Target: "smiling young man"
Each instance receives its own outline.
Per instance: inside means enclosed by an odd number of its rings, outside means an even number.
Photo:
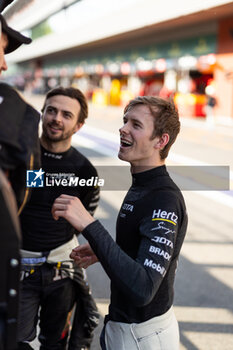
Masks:
[[[53,216],[57,221],[59,217],[67,219],[90,243],[72,250],[71,256],[79,266],[86,267],[98,261],[102,264],[111,281],[111,300],[109,308],[109,313],[105,318],[105,325],[101,337],[101,348],[109,350],[137,349],[144,350],[156,350],[160,349],[173,350],[179,350],[179,334],[178,325],[173,311],[174,281],[178,258],[187,228],[187,216],[184,200],[180,191],[170,177],[166,169],[165,160],[171,146],[175,141],[180,129],[180,124],[177,111],[173,103],[154,97],[138,97],[129,103],[124,112],[124,124],[120,130],[120,142],[119,158],[130,163],[133,182],[123,202],[117,219],[116,236],[116,244],[102,225],[91,217],[77,198],[63,195],[56,199],[52,209]]]
[[[71,145],[72,135],[82,127],[88,115],[88,108],[85,96],[80,90],[72,87],[65,88],[59,86],[48,92],[42,111],[42,134],[40,139],[41,147],[41,165],[47,179],[46,186],[33,189],[31,197],[20,216],[22,235],[23,260],[22,266],[23,274],[18,337],[19,349],[31,349],[29,343],[36,337],[36,327],[38,319],[38,311],[40,306],[40,332],[39,339],[41,343],[41,348],[45,350],[61,350],[61,344],[60,340],[68,314],[76,301],[78,306],[74,318],[74,322],[69,342],[68,350],[81,350],[89,348],[93,335],[93,329],[97,326],[99,317],[95,303],[81,269],[74,269],[69,257],[69,246],[77,246],[76,230],[65,220],[59,223],[53,220],[51,213],[51,208],[54,201],[61,193],[77,196],[91,215],[93,215],[99,201],[99,188],[92,186],[62,185],[62,183],[68,181],[75,176],[85,180],[97,176],[96,170],[86,157]],[[27,266],[33,260],[35,266]],[[56,186],[55,179],[61,185]]]

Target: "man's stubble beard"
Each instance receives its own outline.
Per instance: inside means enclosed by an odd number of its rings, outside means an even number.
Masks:
[[[43,124],[42,128],[43,132],[42,134],[43,138],[47,140],[47,141],[51,143],[52,142],[59,142],[64,141],[72,137],[72,136],[75,132],[75,130],[76,126],[75,125],[72,129],[65,133],[63,132],[65,131],[61,130],[62,131],[61,135],[57,137],[56,135],[52,136],[47,132],[47,129]],[[51,126],[50,124],[49,126]]]

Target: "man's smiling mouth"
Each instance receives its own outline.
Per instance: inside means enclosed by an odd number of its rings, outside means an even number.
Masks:
[[[62,128],[58,126],[54,125],[49,125],[49,127],[51,130],[58,131],[62,131]]]
[[[121,139],[120,142],[121,147],[129,147],[133,145],[133,142],[123,139]]]

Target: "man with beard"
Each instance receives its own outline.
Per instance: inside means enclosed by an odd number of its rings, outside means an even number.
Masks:
[[[41,160],[42,168],[37,173],[39,177],[43,175],[46,179],[44,187],[33,189],[31,198],[20,216],[22,235],[22,291],[20,303],[20,314],[18,335],[19,349],[32,349],[29,344],[36,336],[36,327],[38,319],[38,312],[40,306],[40,329],[39,340],[41,344],[41,349],[52,350],[61,349],[61,335],[65,325],[67,317],[75,302],[77,304],[73,327],[69,342],[69,350],[79,350],[89,348],[93,335],[93,329],[97,326],[99,317],[95,303],[90,293],[88,285],[84,278],[82,269],[73,267],[73,263],[69,259],[70,246],[75,247],[77,233],[67,221],[62,219],[59,223],[54,221],[51,214],[51,209],[54,199],[61,193],[71,194],[78,197],[92,216],[99,201],[99,188],[92,186],[75,186],[70,180],[77,178],[86,180],[97,176],[96,170],[88,160],[81,153],[71,146],[71,138],[83,125],[88,114],[88,109],[86,99],[80,90],[71,87],[67,88],[58,87],[48,92],[42,111],[42,135],[40,140],[41,146]],[[62,184],[69,182],[68,186]]]

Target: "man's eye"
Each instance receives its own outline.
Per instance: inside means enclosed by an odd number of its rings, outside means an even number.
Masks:
[[[64,117],[68,119],[69,118],[71,118],[71,114],[69,113],[64,113]]]
[[[134,126],[136,128],[140,128],[140,124],[135,123]]]
[[[47,113],[54,114],[55,115],[56,114],[56,110],[54,108],[50,107],[47,108]]]

